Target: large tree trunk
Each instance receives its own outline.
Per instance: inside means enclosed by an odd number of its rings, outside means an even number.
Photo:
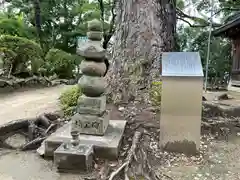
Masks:
[[[174,44],[174,36],[176,23],[175,12],[175,0],[121,0],[117,4],[117,9],[116,28],[113,49],[113,56],[111,61],[111,66],[107,75],[107,79],[109,84],[109,94],[112,100],[116,103],[127,103],[132,100],[148,102],[149,96],[149,91],[152,81],[160,80],[160,60],[161,52],[166,51],[172,51]],[[169,5],[169,1],[174,3]]]

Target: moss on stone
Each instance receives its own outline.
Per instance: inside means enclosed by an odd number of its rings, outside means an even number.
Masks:
[[[103,37],[103,33],[99,31],[90,31],[88,32],[87,33],[87,37],[91,40],[97,41],[101,41]]]
[[[101,21],[100,21],[96,19],[93,20],[88,22],[88,31],[98,31],[102,32],[102,30],[103,30]]]

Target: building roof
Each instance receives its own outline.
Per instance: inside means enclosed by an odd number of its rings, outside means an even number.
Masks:
[[[240,15],[237,16],[237,17],[223,25],[217,29],[213,31],[213,35],[216,36],[229,36],[228,31],[234,29],[238,27],[240,28]]]

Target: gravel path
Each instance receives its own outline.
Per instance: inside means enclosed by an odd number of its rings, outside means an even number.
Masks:
[[[50,88],[33,89],[15,92],[14,93],[2,94],[0,96],[0,125],[16,119],[35,117],[39,114],[46,112],[51,112],[59,109],[58,100],[58,98],[63,90],[68,86],[65,85],[60,85],[62,86],[48,87]]]
[[[240,180],[240,162],[239,157],[240,153],[240,138],[236,136],[236,138],[229,141],[230,142],[222,141],[212,140],[208,146],[207,151],[203,154],[204,158],[203,162],[198,161],[199,156],[195,157],[191,157],[181,156],[181,158],[176,157],[171,159],[170,165],[166,165],[159,167],[159,171],[164,173],[171,177],[174,180]],[[167,177],[162,180],[170,180]]]

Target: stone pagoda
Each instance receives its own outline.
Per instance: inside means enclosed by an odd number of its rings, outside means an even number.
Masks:
[[[81,62],[80,68],[83,74],[78,83],[82,91],[83,95],[79,97],[78,101],[77,112],[72,118],[72,131],[78,131],[82,134],[104,135],[109,123],[109,114],[106,110],[106,97],[104,94],[106,88],[106,84],[103,77],[106,70],[106,66],[104,62],[105,56],[105,49],[103,49],[101,45],[101,41],[103,37],[102,28],[101,22],[97,20],[93,20],[88,23],[88,31],[87,36],[89,40],[86,42],[85,46],[79,47],[77,53],[86,59]]]
[[[106,66],[104,62],[105,56],[105,49],[102,48],[101,41],[103,36],[102,29],[102,23],[97,20],[93,20],[88,23],[88,31],[87,35],[88,39],[84,44],[78,47],[77,53],[85,58],[82,62],[80,66],[83,75],[79,80],[78,84],[81,89],[83,94],[79,97],[76,114],[72,117],[70,122],[59,129],[47,139],[45,140],[44,145],[44,156],[53,157],[58,170],[63,171],[90,171],[92,166],[92,160],[93,156],[109,159],[116,159],[118,156],[122,138],[126,124],[126,121],[122,120],[109,120],[109,113],[106,109],[106,97],[104,93],[106,89],[106,84],[103,77],[106,71]]]

